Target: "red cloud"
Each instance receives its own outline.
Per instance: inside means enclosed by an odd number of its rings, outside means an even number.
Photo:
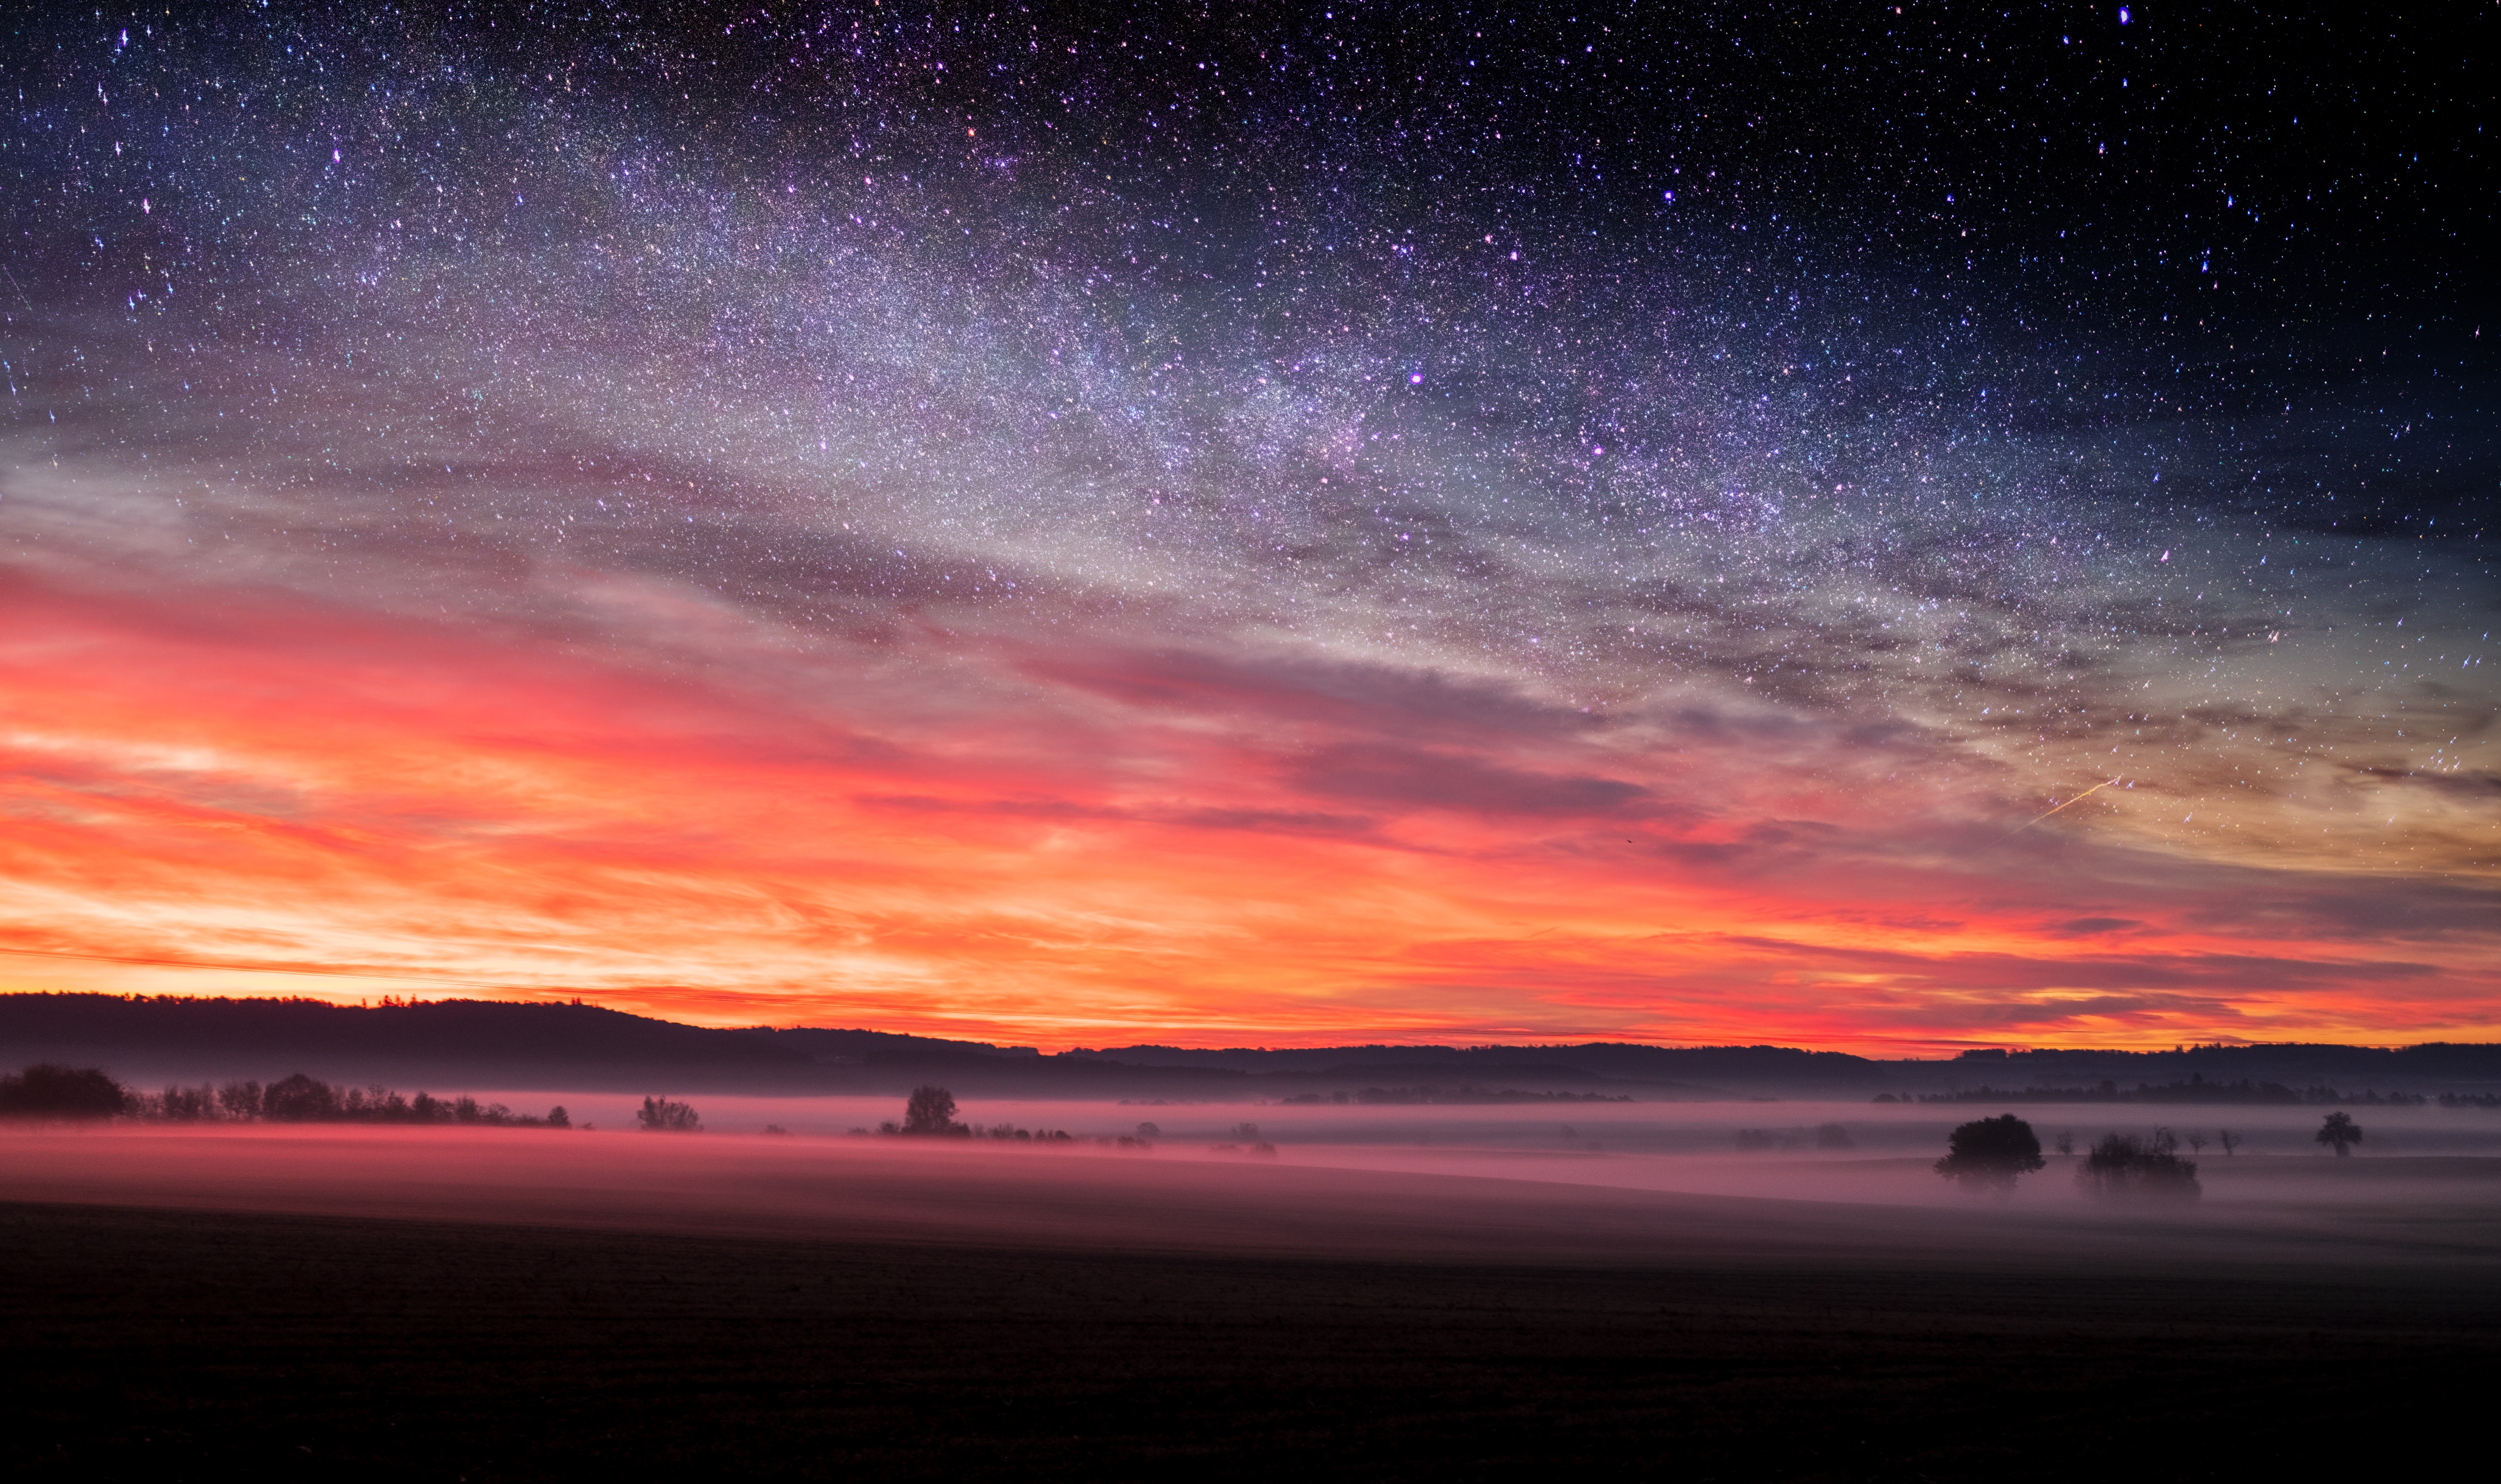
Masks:
[[[842,1021],[1062,1044],[1135,1033],[1312,1043],[1353,1038],[1573,1036],[1926,1047],[1982,1034],[2144,1044],[2209,1036],[2395,1039],[2493,1033],[2492,928],[2478,893],[2219,867],[1984,822],[1917,735],[1697,705],[1602,717],[1484,684],[1368,668],[1120,646],[1117,633],[1061,651],[891,627],[856,644],[782,649],[699,595],[636,598],[653,627],[628,644],[583,632],[516,634],[226,588],[132,593],[18,577],[0,590],[10,724],[0,735],[0,932],[17,985],[270,991],[342,982],[177,970],[40,954],[406,974],[575,995],[709,1021]]]

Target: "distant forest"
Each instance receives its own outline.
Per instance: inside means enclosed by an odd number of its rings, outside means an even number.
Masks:
[[[1289,1105],[1317,1105],[1320,1104],[1453,1105],[1580,1102],[1629,1102],[1634,1100],[1629,1095],[1614,1096],[1596,1093],[1535,1092],[1517,1089],[1445,1088],[1429,1086],[1389,1088],[1372,1087],[1327,1095],[1313,1093],[1279,1098],[1280,1103]]]
[[[2039,1101],[2360,1101],[2425,1095],[2478,1107],[2501,1096],[2501,1044],[2434,1043],[2397,1048],[2323,1044],[2185,1045],[2167,1051],[1974,1050],[1949,1060],[1884,1060],[1778,1046],[1662,1046],[1603,1042],[1470,1046],[1376,1044],[1314,1048],[1192,1048],[1147,1044],[1041,1053],[1032,1048],[852,1029],[694,1027],[581,1003],[391,999],[361,1006],[308,999],[0,994],[0,1062],[150,1066],[183,1079],[287,1062],[352,1083],[543,1078],[539,1085],[633,1088],[650,1078],[683,1089],[767,1093],[900,1093],[935,1075],[970,1096],[1224,1100],[1511,1096],[1541,1099],[1790,1097],[1991,1100],[2014,1096]]]
[[[2094,1087],[1997,1089],[1984,1085],[1975,1089],[1917,1096],[1920,1103],[2155,1103],[2160,1104],[2421,1106],[2432,1100],[2427,1095],[2366,1090],[2351,1095],[2331,1086],[2317,1085],[2297,1090],[2279,1083],[2245,1079],[2228,1083],[2205,1081],[2200,1075],[2190,1080],[2124,1089],[2109,1079]],[[2501,1096],[2445,1094],[2438,1100],[2445,1106],[2501,1106]]]

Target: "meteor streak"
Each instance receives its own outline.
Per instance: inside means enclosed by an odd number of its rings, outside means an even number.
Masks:
[[[2009,832],[2009,839],[2046,819],[2057,813],[2096,792],[2119,782],[2118,778],[2112,778],[2084,791],[2073,797],[2027,822],[2017,829]]]

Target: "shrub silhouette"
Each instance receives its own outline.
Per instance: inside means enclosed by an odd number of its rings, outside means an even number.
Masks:
[[[660,1097],[647,1096],[636,1115],[639,1126],[646,1131],[700,1131],[701,1126],[696,1110],[688,1104]]]
[[[2029,1124],[2012,1113],[1959,1125],[1949,1136],[1949,1154],[1933,1166],[1940,1175],[1957,1180],[1968,1191],[1993,1191],[2002,1196],[2011,1192],[2018,1175],[2045,1167],[2039,1141]]]
[[[2333,1146],[2337,1157],[2349,1157],[2350,1145],[2363,1140],[2363,1130],[2342,1110],[2327,1115],[2320,1129],[2314,1136],[2317,1143]]]
[[[129,1098],[123,1088],[99,1068],[74,1068],[56,1063],[37,1062],[17,1073],[0,1077],[0,1116],[53,1118],[103,1118],[122,1112]]]
[[[970,1134],[967,1125],[952,1121],[956,1110],[955,1100],[949,1090],[933,1085],[922,1085],[912,1092],[908,1098],[905,1118],[899,1130],[902,1134]]]
[[[2167,1130],[2158,1130],[2150,1140],[2113,1131],[2095,1143],[2078,1171],[2078,1183],[2087,1194],[2099,1199],[2162,1203],[2193,1203],[2202,1195],[2194,1162],[2178,1158],[2175,1141]]]

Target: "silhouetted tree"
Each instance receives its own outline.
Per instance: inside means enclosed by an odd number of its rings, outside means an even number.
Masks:
[[[2316,1142],[2333,1147],[2338,1158],[2350,1156],[2350,1146],[2363,1140],[2363,1130],[2342,1110],[2327,1114],[2321,1127],[2314,1136]]]
[[[230,1082],[217,1091],[217,1103],[229,1119],[248,1120],[258,1117],[261,1111],[262,1088],[256,1081]]]
[[[207,1084],[185,1089],[176,1084],[168,1084],[159,1097],[157,1111],[166,1120],[186,1122],[212,1120],[217,1116],[216,1091]]]
[[[2078,1173],[2079,1184],[2087,1194],[2101,1199],[2184,1202],[2196,1200],[2201,1193],[2194,1162],[2180,1159],[2176,1154],[2177,1142],[2164,1130],[2148,1139],[2113,1131],[2095,1143]]]
[[[571,1128],[569,1114],[562,1104],[551,1107],[546,1121],[549,1127],[562,1129]]]
[[[0,1077],[0,1116],[50,1118],[101,1118],[119,1114],[129,1103],[125,1090],[100,1068],[74,1068],[56,1063],[41,1062],[28,1065],[22,1072]]]
[[[932,1085],[921,1085],[909,1094],[905,1117],[899,1131],[906,1134],[969,1134],[969,1128],[953,1121],[956,1110],[955,1099],[948,1089]]]
[[[1950,1135],[1948,1155],[1933,1166],[1939,1174],[1959,1181],[1967,1191],[1992,1190],[2002,1195],[2010,1192],[2019,1174],[2044,1168],[2039,1140],[2027,1122],[2010,1113],[1995,1118],[1980,1120],[1957,1126]]]
[[[2228,1158],[2234,1157],[2240,1141],[2228,1129],[2218,1130],[2218,1140]]]
[[[1161,1130],[1158,1125],[1151,1122],[1142,1122],[1137,1126],[1136,1136],[1142,1140],[1153,1140],[1161,1137]]]
[[[338,1097],[329,1086],[299,1072],[268,1086],[261,1094],[261,1114],[270,1120],[287,1122],[324,1121],[337,1117]]]
[[[696,1110],[688,1104],[660,1097],[647,1096],[636,1116],[640,1127],[647,1131],[699,1131],[701,1127]]]

